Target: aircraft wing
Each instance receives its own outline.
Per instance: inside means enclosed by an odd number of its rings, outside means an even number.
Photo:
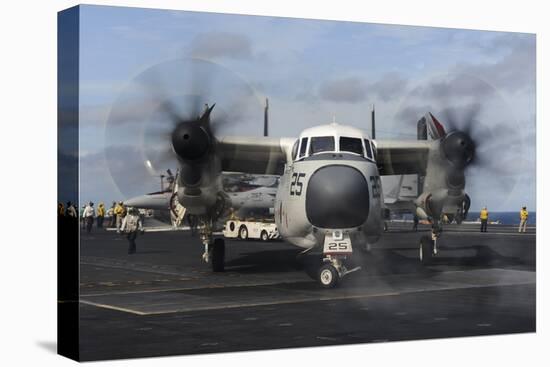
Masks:
[[[433,145],[433,141],[419,140],[376,140],[375,143],[377,154],[376,160],[381,175],[425,174],[430,150]]]
[[[291,160],[291,154],[292,146],[297,139],[291,138],[257,137],[232,137],[228,136],[218,139],[217,149],[221,157],[222,171],[227,172],[242,172],[254,174],[265,174],[282,175],[284,171],[284,166],[286,162]]]

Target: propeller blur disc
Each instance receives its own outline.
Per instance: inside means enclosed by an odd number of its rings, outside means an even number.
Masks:
[[[475,146],[471,149],[474,153],[465,170],[466,191],[471,197],[473,207],[485,205],[488,195],[499,198],[499,203],[504,207],[515,191],[516,186],[522,176],[524,168],[519,163],[524,156],[525,142],[522,135],[523,129],[519,123],[510,104],[495,87],[478,77],[460,73],[450,73],[445,75],[429,79],[413,88],[401,102],[395,114],[392,130],[399,131],[416,131],[416,122],[427,112],[431,112],[443,125],[447,133],[458,132],[465,134]],[[470,143],[467,139],[458,139]]]
[[[180,121],[195,119],[204,111],[205,105],[216,104],[216,108],[212,111],[210,129],[216,136],[222,133],[243,134],[249,131],[262,130],[263,110],[260,99],[252,87],[234,72],[214,62],[195,58],[183,58],[168,61],[149,67],[129,81],[122,90],[113,104],[105,126],[105,160],[113,182],[124,198],[128,198],[159,190],[162,175],[168,170],[178,168],[178,162],[172,149],[171,136]]]

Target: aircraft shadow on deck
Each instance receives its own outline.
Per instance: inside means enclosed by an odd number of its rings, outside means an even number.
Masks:
[[[422,264],[416,256],[418,250],[411,248],[375,249],[369,252],[356,251],[350,262],[350,267],[361,266],[362,273],[370,275],[381,275],[407,273],[422,273],[426,274],[448,270],[444,267],[465,267],[474,268],[520,266],[534,266],[534,261],[527,260],[522,256],[506,256],[496,251],[489,246],[479,245],[474,245],[457,248],[451,247],[441,247],[437,256],[433,258],[429,266]],[[227,272],[254,273],[283,272],[301,270],[314,266],[319,260],[319,256],[313,255],[299,257],[300,251],[286,250],[271,250],[245,253],[226,262]]]
[[[227,272],[250,273],[279,272],[285,272],[299,270],[301,267],[300,261],[296,258],[301,251],[298,249],[284,249],[282,250],[270,250],[254,252],[250,252],[242,254],[237,258],[225,262]]]

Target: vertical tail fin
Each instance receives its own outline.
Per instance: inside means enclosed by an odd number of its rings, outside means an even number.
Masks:
[[[424,118],[426,122],[427,127],[427,131],[431,139],[432,139],[436,140],[445,136],[446,134],[445,128],[443,126],[429,111],[425,116]]]

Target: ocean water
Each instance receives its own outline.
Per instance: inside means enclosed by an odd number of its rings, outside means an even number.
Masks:
[[[489,207],[489,221],[493,222],[498,220],[502,224],[519,224],[520,220],[519,210],[516,212],[491,212]],[[535,225],[536,221],[536,212],[531,212],[530,210],[529,214],[528,221],[527,220],[528,225]],[[479,212],[475,212],[469,211],[467,218],[468,221],[476,221],[479,217]]]

